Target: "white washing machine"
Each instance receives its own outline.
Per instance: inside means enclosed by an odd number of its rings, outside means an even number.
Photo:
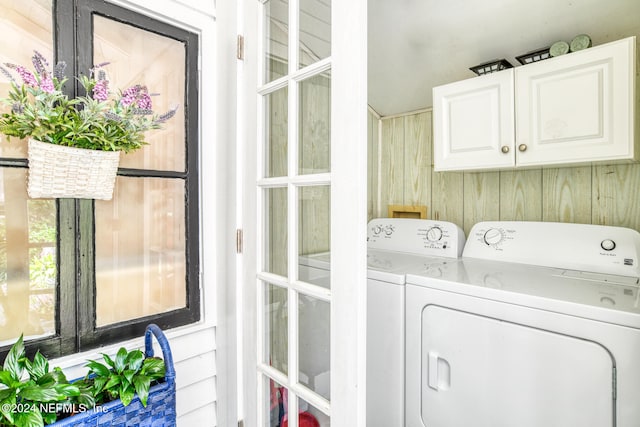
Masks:
[[[442,221],[411,219],[396,219],[384,218],[371,220],[368,226],[368,282],[367,361],[367,427],[404,426],[404,326],[405,272],[409,269],[434,263],[444,263],[460,258],[465,239],[463,231],[454,224]]]
[[[640,427],[640,301],[639,290],[640,234],[630,229],[593,225],[527,222],[481,222],[472,228],[461,259],[440,269],[418,269],[406,273],[406,427]]]
[[[367,259],[368,263],[367,384],[367,427],[399,427],[404,425],[404,364],[405,360],[404,345],[404,326],[405,270],[454,261],[461,256],[465,240],[464,232],[451,222],[415,219],[381,218],[369,221],[367,238],[368,250]],[[330,254],[326,252],[299,257],[299,279],[321,285],[328,282]]]

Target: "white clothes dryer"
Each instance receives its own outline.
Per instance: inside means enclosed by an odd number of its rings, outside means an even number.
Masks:
[[[630,229],[594,225],[526,222],[481,222],[472,228],[461,259],[439,269],[427,268],[406,272],[406,427],[635,427],[640,426],[640,300],[639,291],[640,234]]]

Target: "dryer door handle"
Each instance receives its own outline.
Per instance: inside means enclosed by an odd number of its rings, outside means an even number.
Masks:
[[[450,387],[450,364],[436,353],[430,351],[428,354],[428,362],[427,360],[428,368],[427,370],[428,374],[427,383],[429,387],[436,391],[443,390],[448,390]]]

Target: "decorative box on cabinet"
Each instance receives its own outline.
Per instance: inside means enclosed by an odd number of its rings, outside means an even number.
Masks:
[[[476,170],[636,159],[638,147],[634,142],[636,94],[635,89],[635,36],[577,52],[488,75],[434,88],[434,167],[435,171],[452,170]]]

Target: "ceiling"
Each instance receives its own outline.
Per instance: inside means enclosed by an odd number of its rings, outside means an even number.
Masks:
[[[515,57],[562,40],[569,42],[577,34],[588,34],[596,45],[633,35],[640,36],[640,0],[389,0],[368,0],[368,66],[369,104],[378,114],[385,116],[418,110],[432,106],[431,88],[435,86],[476,76],[468,67],[504,57],[514,66],[520,65]]]

